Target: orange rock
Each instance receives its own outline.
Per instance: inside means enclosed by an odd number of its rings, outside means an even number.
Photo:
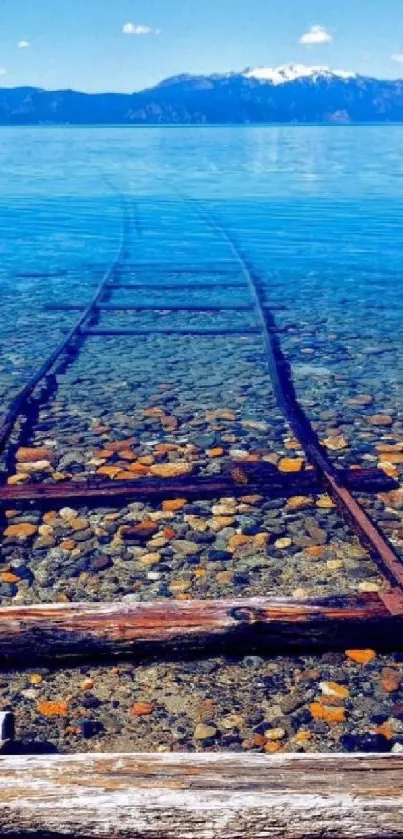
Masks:
[[[78,518],[74,518],[70,519],[68,523],[70,528],[77,532],[87,529],[89,526],[89,524],[87,520],[82,518],[76,517]]]
[[[257,550],[261,550],[265,548],[269,542],[269,538],[270,538],[268,533],[258,533],[253,536],[253,543]]]
[[[386,739],[390,740],[394,739],[395,734],[394,733],[388,721],[386,721],[382,724],[377,726],[375,730],[375,733],[383,735]]]
[[[256,734],[253,738],[253,745],[259,747],[263,747],[266,745],[266,741],[263,735],[261,734]]]
[[[78,544],[72,539],[65,539],[67,540],[63,540],[60,544],[60,547],[65,550],[70,551],[74,550],[76,548],[76,544]]]
[[[165,455],[179,450],[180,447],[176,444],[170,443],[160,443],[162,444],[158,444],[155,448],[156,453],[161,455]]]
[[[295,472],[299,472],[303,469],[304,463],[304,458],[281,458],[279,462],[278,467],[281,472],[291,473]]]
[[[14,485],[18,485],[24,482],[29,480],[29,473],[25,474],[19,473],[20,474],[15,474],[8,477],[7,480],[7,485],[13,486]]]
[[[128,438],[128,439],[112,442],[105,442],[104,449],[110,452],[120,452],[128,449],[132,446],[136,444],[135,438]]]
[[[156,464],[150,467],[150,473],[155,476],[163,478],[174,478],[190,474],[193,470],[193,466],[190,464],[182,462],[175,462],[177,463]]]
[[[154,710],[154,706],[150,703],[144,702],[139,702],[134,704],[130,710],[131,716],[136,717],[148,716],[152,714]]]
[[[147,466],[138,462],[134,463],[128,465],[127,469],[131,474],[133,480],[133,476],[143,476],[148,475],[149,470]]]
[[[392,693],[398,691],[400,687],[401,681],[399,673],[394,669],[389,667],[385,667],[382,671],[381,678],[381,684],[384,691],[388,693]]]
[[[155,459],[153,455],[143,455],[145,456],[140,456],[138,459],[138,463],[142,465],[150,466],[151,465],[155,462]]]
[[[265,752],[271,754],[275,753],[280,751],[282,747],[281,747],[280,743],[276,742],[268,742],[264,747]]]
[[[135,480],[136,476],[136,473],[132,473],[134,472],[126,468],[126,470],[119,470],[117,474],[114,476],[114,480],[131,481]]]
[[[93,456],[97,459],[106,460],[110,458],[116,453],[111,450],[107,449],[103,449],[95,451]]]
[[[331,707],[325,706],[318,702],[314,702],[309,705],[309,709],[312,715],[316,719],[322,720],[330,724],[335,724],[344,722],[346,718],[346,712],[344,708],[338,707]]]
[[[387,493],[383,493],[378,497],[382,498],[387,505],[392,507],[397,510],[403,510],[403,488],[399,488],[399,489],[391,491]]]
[[[159,407],[152,407],[144,410],[143,413],[144,417],[155,418],[159,418],[165,416],[165,410]]]
[[[203,568],[196,568],[194,572],[194,576],[197,578],[204,578],[207,574],[207,570]]]
[[[381,461],[393,464],[403,464],[403,453],[393,453],[391,452],[381,458]]]
[[[180,510],[187,504],[186,499],[180,498],[175,499],[167,500],[162,502],[162,507],[164,511],[173,512]]]
[[[373,397],[368,394],[360,394],[356,396],[346,400],[348,405],[354,407],[361,407],[370,405],[373,401]]]
[[[380,468],[388,477],[396,479],[399,477],[399,473],[394,465],[386,462],[379,462],[378,464],[378,468]]]
[[[335,503],[334,502],[329,495],[320,495],[316,500],[316,506],[321,509],[331,509],[336,507]]]
[[[302,743],[309,742],[312,738],[312,733],[308,731],[302,730],[298,732],[297,732],[293,738],[293,741],[297,743]]]
[[[259,495],[243,495],[245,496],[241,496],[240,501],[243,503],[253,505],[257,504],[263,500],[263,496]]]
[[[133,526],[124,526],[121,531],[123,536],[133,536],[142,538],[151,536],[158,531],[158,525],[154,522],[150,520],[145,520]]]
[[[168,527],[163,529],[163,534],[166,539],[170,540],[174,538],[177,534],[176,530]]]
[[[209,458],[218,458],[223,456],[224,454],[224,449],[220,447],[210,449],[206,451],[206,453]]]
[[[12,584],[18,583],[21,579],[16,575],[9,571],[3,571],[1,574],[1,578],[2,582]]]
[[[239,547],[249,544],[251,540],[251,537],[243,534],[235,534],[230,537],[228,545],[230,551],[235,551]]]
[[[375,447],[376,450],[381,453],[399,453],[403,452],[403,444],[401,441],[400,443],[388,444],[377,444]]]
[[[301,449],[301,445],[299,441],[295,439],[285,441],[284,446],[286,449],[291,450],[297,450]]]
[[[134,461],[138,458],[137,457],[134,453],[134,452],[128,449],[126,449],[119,452],[119,456],[122,460],[127,461]]]
[[[376,656],[376,652],[371,649],[353,649],[349,650],[346,650],[345,653],[348,658],[357,663],[365,665],[371,662]]]
[[[14,524],[10,525],[6,528],[4,532],[4,536],[11,538],[26,539],[34,535],[37,531],[37,526],[29,523],[22,523],[18,524]]]
[[[377,414],[369,417],[369,421],[371,425],[376,426],[389,426],[393,424],[393,419],[390,415],[382,414]]]
[[[303,509],[312,505],[312,501],[309,497],[303,496],[292,496],[287,500],[286,507],[289,510],[296,510]]]
[[[57,700],[53,701],[44,701],[38,702],[37,707],[38,712],[43,716],[52,717],[62,717],[67,716],[69,708],[68,702],[64,700]]]
[[[97,470],[97,474],[102,475],[104,475],[113,479],[118,474],[120,470],[119,467],[113,466],[102,466]]]
[[[47,461],[54,458],[54,450],[44,447],[22,447],[17,450],[16,457],[17,462],[22,463],[33,463],[39,461]]]
[[[319,546],[309,546],[305,548],[305,552],[309,555],[315,557],[320,557],[324,555],[325,551],[325,547],[321,545],[317,545]]]
[[[177,418],[173,416],[165,416],[161,418],[161,423],[164,428],[168,430],[176,430],[176,427],[177,429],[179,423]]]

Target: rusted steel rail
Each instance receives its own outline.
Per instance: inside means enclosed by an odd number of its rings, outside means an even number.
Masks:
[[[124,211],[121,237],[116,255],[112,263],[104,274],[91,300],[68,333],[58,344],[16,396],[9,407],[0,426],[0,452],[2,452],[8,440],[19,417],[26,407],[27,402],[37,386],[46,376],[60,357],[73,343],[78,336],[83,333],[82,328],[96,311],[97,305],[119,265],[125,249],[125,238],[127,233],[126,216]]]
[[[312,470],[293,475],[282,473],[271,465],[262,463],[257,464],[233,462],[229,464],[225,474],[212,477],[202,477],[175,479],[141,478],[131,481],[115,481],[94,479],[90,481],[68,481],[57,483],[25,483],[21,485],[8,485],[0,486],[0,505],[28,501],[57,503],[69,500],[86,501],[92,499],[122,499],[158,501],[176,497],[183,497],[187,499],[226,497],[260,494],[272,498],[285,498],[296,495],[317,495],[325,492],[326,486],[321,476]],[[343,480],[347,486],[357,492],[370,493],[387,492],[396,487],[396,483],[379,469],[349,469],[343,475]]]
[[[258,274],[229,232],[197,202],[188,199],[200,216],[215,230],[219,232],[228,245],[241,270],[250,291],[261,330],[267,363],[273,386],[279,406],[306,454],[309,461],[322,476],[331,495],[340,510],[349,521],[383,572],[394,585],[403,590],[403,564],[397,554],[376,525],[354,497],[343,481],[343,475],[333,464],[312,427],[296,396],[291,371],[276,334],[276,324],[268,306],[263,301],[261,291],[261,281]]]
[[[211,600],[157,601],[130,603],[64,603],[6,607],[0,610],[0,661],[25,663],[32,667],[33,662],[51,659],[133,655],[139,659],[156,656],[181,657],[189,653],[196,654],[229,650],[257,650],[269,652],[355,648],[372,644],[378,649],[401,649],[403,645],[403,595],[399,599],[386,593],[354,594],[307,600],[270,597]]]
[[[273,839],[373,839],[403,838],[403,755],[286,754],[273,756],[229,754],[143,754],[99,754],[0,757],[0,829],[2,836],[43,839],[98,839],[103,836],[118,839]]]

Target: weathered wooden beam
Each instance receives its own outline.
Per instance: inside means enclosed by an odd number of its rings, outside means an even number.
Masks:
[[[32,663],[36,660],[62,658],[85,658],[89,656],[174,656],[227,649],[276,651],[302,649],[341,649],[372,644],[380,648],[401,647],[403,643],[403,597],[397,593],[379,595],[375,593],[340,596],[300,601],[289,598],[249,598],[218,600],[158,601],[127,603],[57,603],[0,608],[0,660]]]
[[[146,289],[150,291],[173,290],[183,291],[210,290],[215,290],[239,288],[248,291],[244,281],[230,280],[232,281],[224,281],[220,280],[215,282],[198,282],[191,285],[182,283],[172,282],[131,282],[118,282],[108,285],[106,290],[125,289],[138,289],[136,290]]]
[[[97,311],[159,311],[207,313],[218,313],[222,311],[250,311],[252,308],[250,304],[238,304],[224,303],[220,304],[198,303],[169,303],[169,301],[161,301],[150,303],[122,303],[120,304],[100,302],[96,307]],[[58,304],[46,304],[44,308],[49,311],[79,311],[83,309],[82,304],[76,303],[62,303]]]
[[[184,497],[188,499],[200,499],[260,494],[272,498],[288,497],[294,495],[316,495],[324,492],[324,482],[318,474],[311,470],[297,474],[281,473],[271,465],[262,463],[255,464],[242,462],[229,464],[228,474],[206,477],[174,479],[142,478],[131,481],[94,480],[90,481],[69,481],[50,484],[42,483],[25,483],[21,485],[0,485],[0,505],[28,501],[35,501],[41,504],[48,503],[56,504],[60,501],[73,500],[79,502],[88,502],[106,499],[122,499],[158,501],[175,497]],[[343,472],[343,479],[350,488],[363,493],[373,493],[386,492],[396,487],[395,482],[379,469],[350,469]]]
[[[83,838],[113,837],[117,839],[308,839],[403,839],[403,756],[384,754],[322,754],[240,755],[214,753],[204,754],[144,754],[91,754],[0,757],[0,830],[2,836]]]
[[[101,327],[81,329],[81,334],[88,336],[126,336],[149,337],[161,335],[204,336],[218,337],[241,336],[258,335],[262,332],[259,328],[249,327],[248,326],[236,328],[199,328],[191,326],[187,327],[157,327],[151,326],[148,328],[103,328]]]

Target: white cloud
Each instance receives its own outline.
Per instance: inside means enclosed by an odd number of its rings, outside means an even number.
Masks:
[[[20,48],[21,49],[30,47],[30,42],[26,40],[20,40],[17,44],[18,48]]]
[[[310,30],[302,35],[299,40],[300,43],[306,45],[312,45],[332,43],[333,39],[332,35],[321,25],[312,25]]]
[[[131,35],[142,36],[153,34],[159,34],[161,30],[156,30],[146,25],[135,24],[131,22],[128,22],[123,25],[122,29],[122,33],[127,35]]]
[[[403,64],[403,53],[399,53],[397,54],[393,54],[391,57],[393,61]]]
[[[7,70],[3,67],[0,67],[0,76],[6,75],[7,74]]]

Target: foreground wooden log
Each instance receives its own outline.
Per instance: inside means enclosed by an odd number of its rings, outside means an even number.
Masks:
[[[90,481],[68,481],[56,484],[34,483],[25,483],[21,485],[0,485],[0,504],[7,504],[25,501],[35,501],[52,504],[70,499],[75,502],[108,499],[122,499],[159,501],[165,499],[180,497],[193,499],[260,494],[270,498],[287,497],[294,495],[315,495],[325,492],[324,480],[313,470],[308,470],[299,474],[290,474],[282,473],[270,464],[262,463],[229,462],[225,472],[220,475],[208,477],[194,477],[173,479],[146,478],[130,481],[94,480]],[[340,472],[342,479],[348,487],[358,492],[373,493],[386,492],[396,487],[396,482],[379,469],[351,469]]]
[[[0,660],[29,662],[58,657],[73,657],[133,655],[140,657],[192,654],[202,652],[218,652],[225,649],[274,651],[302,649],[340,649],[357,646],[398,647],[403,625],[403,596],[398,592],[381,594],[365,594],[300,601],[286,598],[258,598],[221,600],[157,601],[134,603],[64,603],[4,608],[0,610]]]
[[[48,837],[113,837],[117,839],[308,839],[365,839],[386,837],[403,838],[403,755],[284,755],[278,756],[211,754],[119,754],[62,756],[0,757],[0,835]]]

